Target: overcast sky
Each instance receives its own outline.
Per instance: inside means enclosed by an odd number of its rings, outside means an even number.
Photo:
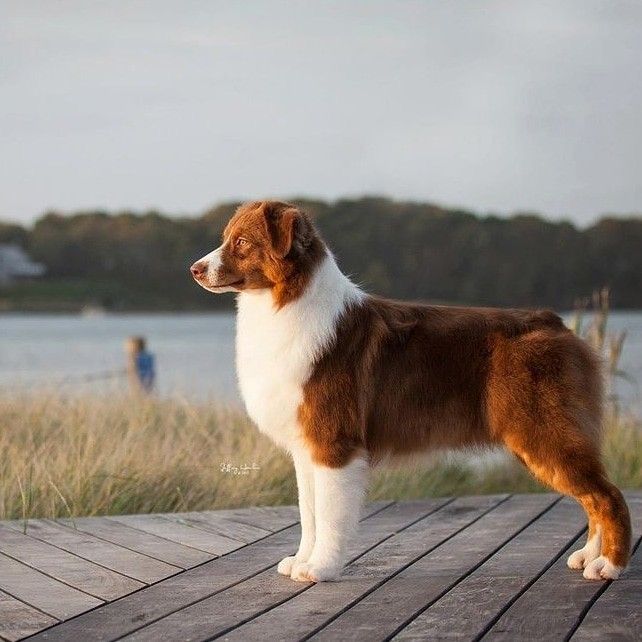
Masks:
[[[198,213],[213,203],[228,199],[302,195],[331,198],[373,193],[502,213],[528,209],[586,224],[605,212],[642,212],[642,3],[609,0],[403,1],[376,2],[172,1],[36,2],[3,0],[0,21],[0,218],[29,222],[48,208],[158,208],[173,213]]]

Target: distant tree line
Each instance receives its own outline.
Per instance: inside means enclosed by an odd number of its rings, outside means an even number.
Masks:
[[[391,297],[461,304],[512,306],[544,306],[569,310],[577,299],[604,285],[610,287],[613,307],[642,309],[642,217],[607,217],[583,230],[568,222],[551,222],[531,213],[504,218],[493,216],[481,217],[470,212],[421,203],[400,202],[370,197],[331,203],[313,200],[296,201],[315,219],[344,271],[368,291]],[[217,246],[222,229],[238,204],[228,203],[214,208],[197,217],[173,217],[156,212],[130,213],[85,212],[68,215],[51,212],[44,215],[30,228],[0,223],[0,242],[16,242],[25,248],[33,259],[47,265],[47,276],[40,282],[27,283],[0,291],[4,308],[35,309],[72,309],[88,303],[123,310],[193,310],[232,306],[232,297],[211,297],[193,283],[187,271],[191,262]]]

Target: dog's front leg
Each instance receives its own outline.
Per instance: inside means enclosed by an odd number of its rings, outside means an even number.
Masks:
[[[282,559],[277,568],[278,572],[289,577],[295,564],[307,561],[313,549],[315,541],[315,515],[314,506],[315,502],[314,489],[314,473],[311,458],[305,449],[297,449],[292,453],[296,476],[298,491],[298,498],[301,527],[301,539],[297,553],[293,556],[289,556]]]
[[[337,579],[346,563],[348,543],[357,526],[366,489],[368,474],[368,462],[359,456],[342,468],[333,468],[314,464],[314,485],[316,536],[313,550],[307,561],[296,563],[292,569],[291,578],[300,581],[312,581],[316,582]]]

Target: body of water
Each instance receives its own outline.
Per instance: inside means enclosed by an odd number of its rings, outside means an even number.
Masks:
[[[163,395],[180,395],[202,399],[222,399],[229,402],[239,402],[234,366],[234,340],[235,326],[233,313],[207,314],[136,314],[87,317],[66,315],[6,314],[0,316],[0,387],[47,387],[70,391],[113,390],[114,386],[125,386],[125,377],[109,375],[125,368],[124,341],[129,335],[141,335],[147,338],[150,351],[156,355],[158,391]],[[609,331],[627,330],[621,366],[632,381],[619,380],[617,384],[618,394],[631,406],[641,409],[642,355],[642,312],[615,312],[609,317]]]
[[[109,373],[117,372],[125,367],[124,343],[128,336],[141,335],[147,339],[149,350],[156,356],[157,390],[162,395],[176,394],[190,397],[238,400],[234,358],[235,316],[232,312],[211,314],[136,314],[95,316],[14,314],[0,316],[0,386],[60,387],[65,390],[93,391],[127,385],[125,376],[108,377]]]

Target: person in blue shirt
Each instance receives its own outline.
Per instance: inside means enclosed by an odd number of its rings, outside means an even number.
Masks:
[[[128,372],[131,386],[133,390],[140,392],[149,393],[153,390],[155,381],[155,362],[154,355],[147,350],[144,337],[136,336],[129,338],[126,345],[128,356]]]

